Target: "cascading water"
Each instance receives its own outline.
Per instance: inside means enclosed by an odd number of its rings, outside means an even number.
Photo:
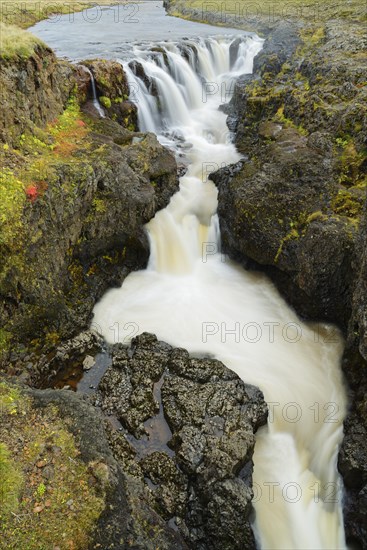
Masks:
[[[89,74],[91,79],[92,101],[94,106],[98,113],[101,118],[105,118],[105,114],[103,109],[98,99],[97,94],[95,81],[94,76],[90,69],[87,67],[83,65],[80,66],[84,68],[82,69]]]
[[[109,291],[95,307],[94,323],[110,343],[114,341],[116,322],[120,328],[119,339],[124,340],[123,327],[136,323],[140,332],[149,331],[173,345],[187,348],[190,352],[213,353],[245,381],[261,388],[269,405],[269,424],[258,432],[254,458],[254,505],[256,512],[254,528],[260,547],[266,549],[344,549],[345,543],[340,497],[341,490],[337,467],[337,455],[342,436],[342,424],[346,409],[346,399],[340,367],[343,342],[331,327],[323,326],[322,331],[301,322],[265,276],[245,271],[220,253],[217,209],[217,190],[205,174],[222,165],[238,162],[240,156],[229,139],[225,115],[218,110],[225,94],[228,101],[232,80],[240,74],[251,72],[254,57],[261,48],[261,40],[245,36],[237,49],[236,60],[232,63],[234,39],[220,38],[156,44],[154,49],[135,48],[135,61],[124,65],[130,82],[132,99],[138,103],[140,129],[157,132],[161,141],[175,147],[178,154],[184,153],[189,164],[187,174],[180,179],[180,190],[165,209],[159,212],[147,226],[151,247],[150,261],[146,270],[130,274],[121,288]]]

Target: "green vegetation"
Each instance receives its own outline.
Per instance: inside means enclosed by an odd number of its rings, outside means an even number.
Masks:
[[[37,291],[39,272],[34,273],[34,265],[25,259],[29,243],[35,243],[44,236],[42,227],[29,223],[33,210],[41,202],[47,213],[50,209],[50,196],[62,196],[65,204],[73,204],[79,183],[90,173],[91,167],[85,162],[90,146],[88,138],[91,128],[87,119],[83,119],[79,106],[75,98],[71,98],[64,112],[43,130],[34,127],[32,131],[25,131],[11,146],[6,143],[0,148],[0,160],[2,167],[0,174],[0,287],[2,292],[16,293],[16,299],[22,300],[22,292],[25,288],[30,292]],[[0,361],[9,348],[14,329],[11,320],[0,332]],[[18,278],[23,279],[22,288],[17,287]],[[65,175],[60,182],[60,173]]]
[[[284,112],[284,106],[281,106],[278,110],[275,116],[275,121],[279,122],[282,124],[286,127],[293,128],[297,130],[300,134],[306,136],[308,135],[308,131],[300,125],[297,126],[290,118],[285,117]]]
[[[13,387],[3,382],[0,386],[0,503],[0,550],[49,550],[57,547],[61,550],[80,549],[87,548],[94,524],[104,508],[104,488],[108,482],[108,471],[103,464],[85,464],[80,458],[76,442],[65,424],[60,420],[57,408],[52,406],[42,409],[34,408],[32,400]],[[99,479],[102,471],[104,475],[103,481]]]
[[[100,103],[106,108],[108,109],[111,108],[112,102],[111,104],[111,99],[107,97],[103,96],[102,95],[99,99]]]
[[[34,52],[36,47],[43,44],[42,41],[31,34],[13,25],[7,25],[0,21],[0,58],[8,60],[17,57],[24,59],[29,58]]]
[[[49,0],[38,0],[35,2],[32,0],[23,0],[20,2],[7,2],[1,7],[0,14],[0,20],[7,24],[12,24],[24,29],[29,27],[41,20],[60,14],[69,14],[75,12],[81,11],[88,8],[93,8],[97,3],[90,0],[77,0],[69,3],[61,2],[49,2]],[[113,5],[117,1],[109,0],[98,0],[98,6],[107,5]]]
[[[16,513],[19,505],[19,497],[22,484],[22,477],[21,475],[14,465],[11,459],[10,453],[6,445],[0,442],[0,525],[9,517],[11,513]]]
[[[339,183],[347,187],[356,186],[365,186],[365,175],[362,169],[362,165],[366,158],[366,151],[360,152],[357,151],[354,141],[349,135],[347,139],[341,140],[337,138],[336,141],[337,145],[342,148],[342,152],[339,158],[340,168],[340,176]]]
[[[274,259],[274,261],[276,264],[283,250],[284,246],[288,241],[302,237],[305,235],[308,228],[311,223],[317,220],[320,221],[327,220],[328,216],[324,214],[319,210],[308,214],[304,212],[300,214],[298,218],[294,221],[290,221],[289,226],[290,228],[287,234],[281,239],[280,244]],[[284,223],[281,219],[281,225]]]
[[[336,3],[329,0],[321,3],[317,0],[310,0],[306,3],[301,0],[295,0],[291,2],[284,0],[264,0],[261,4],[252,2],[248,3],[242,3],[235,0],[228,0],[224,2],[216,0],[205,3],[200,0],[170,0],[170,13],[176,16],[208,22],[210,18],[208,12],[220,16],[219,23],[226,25],[229,21],[229,17],[236,15],[238,26],[250,26],[260,20],[271,24],[277,20],[282,19],[287,20],[302,19],[311,23],[327,21],[334,18],[341,18],[353,21],[366,21],[365,5],[359,0],[351,0],[347,3]],[[313,41],[319,40],[322,30],[316,32]]]
[[[332,204],[333,211],[338,215],[347,217],[353,220],[358,220],[362,214],[363,208],[364,197],[361,196],[359,197],[353,194],[350,190],[342,189],[338,193],[334,198]]]
[[[22,214],[26,198],[25,191],[25,187],[22,181],[10,169],[4,168],[0,171],[0,256],[1,258],[1,251],[6,247],[10,248],[16,245],[22,225]]]

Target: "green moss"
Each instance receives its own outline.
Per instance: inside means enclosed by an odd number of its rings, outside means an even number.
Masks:
[[[108,97],[102,96],[98,98],[100,102],[105,108],[110,109],[112,104],[111,101]]]
[[[103,199],[95,198],[94,197],[92,204],[94,210],[98,213],[105,213],[107,209],[106,206],[106,205]]]
[[[96,521],[104,508],[104,493],[109,481],[106,465],[96,463],[85,464],[80,458],[80,454],[74,437],[69,431],[66,422],[61,421],[57,407],[51,405],[42,410],[34,407],[32,400],[17,389],[3,382],[0,386],[0,440],[0,550],[48,550],[58,547],[63,550],[88,548],[91,534]],[[53,471],[51,477],[44,475],[45,465]],[[96,488],[90,485],[91,475],[96,481]]]
[[[17,413],[18,405],[21,397],[18,389],[8,385],[3,382],[0,382],[0,415],[8,414],[12,415]]]
[[[281,106],[277,111],[275,117],[275,121],[279,122],[288,128],[293,128],[297,130],[301,135],[306,136],[308,135],[308,131],[301,125],[296,125],[291,119],[286,117],[284,114],[284,106]]]
[[[15,466],[10,453],[6,445],[0,442],[0,533],[1,531],[1,527],[11,514],[17,512],[19,505],[19,500],[22,483],[22,476]]]
[[[0,361],[2,355],[9,350],[10,346],[11,337],[11,333],[7,331],[2,328],[0,328]]]
[[[355,196],[348,190],[340,190],[332,202],[332,207],[334,212],[339,215],[354,219],[359,219],[362,213],[363,209],[363,200],[362,200]]]
[[[98,84],[99,84],[108,89],[109,88],[111,87],[111,83],[106,78],[101,75],[98,75]]]
[[[4,168],[0,172],[0,258],[7,249],[19,248],[21,232],[23,227],[22,220],[22,214],[26,199],[25,185],[10,169]]]
[[[339,183],[348,187],[358,185],[364,176],[362,168],[362,164],[364,163],[366,155],[362,152],[357,151],[355,143],[350,137],[338,144],[344,148],[340,157],[340,172]]]
[[[293,228],[282,238],[282,239],[274,260],[275,264],[278,261],[279,257],[283,250],[284,245],[289,241],[293,239],[298,239],[300,235],[297,229]]]
[[[115,98],[114,98],[113,102],[117,104],[120,104],[124,101],[122,97],[117,97]]]

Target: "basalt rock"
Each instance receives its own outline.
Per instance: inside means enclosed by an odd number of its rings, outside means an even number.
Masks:
[[[219,188],[219,215],[224,252],[249,268],[262,269],[271,277],[287,300],[304,318],[331,321],[343,329],[347,339],[343,368],[350,387],[350,411],[345,424],[345,438],[339,459],[339,467],[346,485],[345,516],[347,539],[364,548],[367,543],[365,527],[366,463],[366,393],[367,389],[366,302],[366,164],[364,144],[367,128],[365,93],[362,67],[365,62],[362,24],[333,20],[317,28],[296,23],[288,29],[281,25],[273,30],[254,62],[254,74],[238,79],[233,99],[227,109],[231,129],[237,128],[236,146],[247,157],[235,167],[226,167],[211,176]]]
[[[190,549],[224,549],[256,548],[250,525],[252,491],[251,486],[252,457],[254,446],[254,432],[267,421],[267,409],[259,390],[242,382],[237,376],[217,360],[191,358],[185,350],[172,348],[148,333],[135,338],[129,348],[117,344],[113,349],[113,362],[101,381],[96,400],[113,422],[109,438],[115,456],[129,473],[146,482],[155,511],[183,538]]]
[[[97,95],[100,101],[110,118],[116,121],[124,127],[132,131],[137,130],[137,109],[136,105],[128,100],[130,92],[126,75],[121,64],[115,61],[99,60],[92,60],[90,61],[85,61],[84,65],[90,69],[94,77],[95,81]]]
[[[346,489],[345,507],[346,529],[347,535],[350,540],[360,544],[367,541],[366,525],[367,495],[367,357],[367,213],[365,209],[357,242],[359,254],[356,266],[356,279],[352,305],[352,314],[349,325],[347,344],[343,363],[343,367],[350,386],[350,411],[345,424],[345,435],[339,458],[339,468],[342,473]]]
[[[11,323],[14,331],[24,339],[41,337],[44,331],[55,333],[61,338],[69,337],[84,328],[89,321],[94,303],[109,287],[121,284],[124,278],[131,270],[144,267],[149,257],[149,246],[143,226],[166,204],[177,189],[176,163],[172,154],[162,147],[153,134],[131,134],[112,121],[105,120],[97,123],[87,152],[80,151],[81,162],[60,163],[54,168],[59,184],[49,188],[44,199],[28,205],[25,213],[28,236],[22,265],[9,266],[3,277],[1,285],[2,304],[1,315],[4,323]],[[72,198],[65,189],[73,190]]]
[[[103,415],[82,396],[69,391],[39,390],[28,390],[28,394],[33,398],[36,407],[42,409],[50,405],[58,409],[60,417],[67,422],[68,427],[77,439],[81,459],[90,466],[91,483],[98,483],[105,499],[105,508],[91,536],[90,550],[101,548],[108,550],[118,550],[129,547],[153,550],[157,548],[164,550],[187,549],[185,542],[165,521],[154,509],[154,503],[142,481],[128,474],[113,454],[108,441],[109,427]]]
[[[42,127],[56,118],[62,111],[76,82],[72,65],[58,60],[51,50],[39,44],[30,58],[24,59],[1,60],[0,75],[0,96],[2,108],[0,114],[0,140],[10,145],[15,142],[24,131],[38,127]]]

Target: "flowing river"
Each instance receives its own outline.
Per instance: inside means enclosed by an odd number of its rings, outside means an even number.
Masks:
[[[217,214],[217,189],[207,176],[214,168],[237,162],[241,158],[230,138],[225,115],[217,108],[230,98],[235,77],[252,71],[254,57],[262,49],[262,40],[255,36],[231,29],[220,29],[165,17],[161,3],[149,2],[145,11],[158,19],[150,27],[150,35],[139,41],[139,25],[116,47],[117,31],[109,35],[101,22],[90,28],[87,41],[80,31],[84,24],[79,13],[75,35],[68,33],[68,41],[64,40],[67,20],[63,17],[47,30],[47,21],[35,26],[33,31],[64,55],[74,59],[103,56],[121,60],[129,79],[132,99],[138,106],[140,130],[154,132],[186,162],[188,170],[180,180],[180,189],[166,208],[146,225],[152,251],[147,269],[129,274],[120,289],[111,289],[94,308],[94,323],[109,342],[124,341],[147,330],[173,345],[186,348],[191,352],[215,356],[247,382],[260,387],[269,406],[268,424],[257,432],[254,460],[254,505],[256,513],[254,528],[259,548],[284,550],[297,549],[346,549],[342,513],[342,485],[337,470],[337,454],[343,435],[343,421],[346,411],[346,396],[340,365],[344,342],[333,327],[304,324],[284,301],[270,281],[262,274],[246,271],[220,253],[220,234]],[[144,82],[137,76],[136,61],[144,68]],[[154,36],[160,20],[159,34],[168,40]],[[145,5],[139,4],[143,21]],[[172,36],[164,35],[165,29],[172,29]]]

